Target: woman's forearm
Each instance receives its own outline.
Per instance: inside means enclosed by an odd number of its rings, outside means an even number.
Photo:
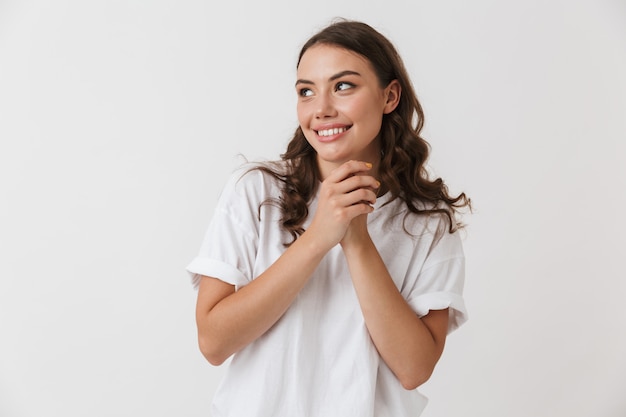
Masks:
[[[352,278],[369,333],[381,357],[406,389],[414,389],[429,378],[443,350],[447,328],[447,310],[435,311],[420,319],[407,303],[397,288],[375,246],[369,238],[363,243],[344,247]]]
[[[230,356],[264,334],[283,315],[307,281],[327,251],[327,249],[318,246],[315,240],[305,232],[264,272],[245,286],[234,292],[232,285],[229,291],[222,281],[212,282],[203,279],[200,285],[196,315],[200,348],[205,357],[213,364],[220,364]]]

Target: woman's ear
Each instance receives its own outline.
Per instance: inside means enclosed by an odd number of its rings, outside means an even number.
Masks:
[[[385,92],[386,102],[383,111],[384,114],[388,114],[392,112],[396,108],[399,103],[401,95],[401,88],[400,83],[396,80],[392,80],[389,84],[385,89],[384,94]]]

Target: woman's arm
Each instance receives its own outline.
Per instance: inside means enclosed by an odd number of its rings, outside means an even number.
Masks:
[[[266,332],[284,313],[304,286],[326,253],[342,239],[353,218],[373,211],[369,204],[376,200],[372,189],[377,188],[377,181],[371,176],[357,176],[353,174],[369,170],[372,166],[363,162],[351,161],[340,167],[322,183],[317,210],[308,229],[263,273],[236,292],[233,286],[215,278],[203,277],[199,287],[196,310],[196,320],[200,350],[211,364],[219,364]]]
[[[448,309],[433,311],[420,319],[407,303],[397,288],[367,231],[366,215],[354,219],[341,243],[348,263],[352,279],[370,335],[380,355],[406,389],[414,389],[428,380],[443,351],[448,327]]]
[[[321,260],[325,252],[316,247],[315,242],[303,234],[281,256],[271,267],[247,285],[235,292],[234,286],[212,277],[203,277],[199,285],[196,309],[196,319],[199,346],[202,353],[209,362],[215,365],[221,364],[230,356],[266,332],[285,312]]]

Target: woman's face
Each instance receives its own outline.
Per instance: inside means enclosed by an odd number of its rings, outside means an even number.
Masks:
[[[391,112],[396,106],[399,98],[400,88],[398,82],[394,81],[385,88],[380,87],[379,82],[369,61],[360,55],[337,46],[318,44],[308,49],[301,58],[297,71],[296,89],[298,94],[297,113],[300,126],[307,140],[316,151],[322,178],[326,177],[335,167],[349,160],[360,160],[377,164],[380,158],[380,141],[378,137],[381,127],[383,114]]]

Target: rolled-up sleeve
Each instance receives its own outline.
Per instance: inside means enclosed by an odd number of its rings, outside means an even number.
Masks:
[[[244,180],[241,184],[233,178],[222,191],[213,216],[205,233],[199,252],[186,267],[195,289],[199,285],[201,276],[208,276],[222,280],[239,288],[249,283],[253,278],[253,271],[258,242],[258,231],[255,218],[258,209],[254,198],[250,199],[247,193],[247,187]]]
[[[468,320],[468,315],[463,296],[465,277],[465,259],[461,242],[458,232],[451,234],[446,232],[432,248],[417,277],[412,287],[406,296],[406,300],[418,316],[422,317],[432,310],[449,309],[448,333],[455,330]]]

